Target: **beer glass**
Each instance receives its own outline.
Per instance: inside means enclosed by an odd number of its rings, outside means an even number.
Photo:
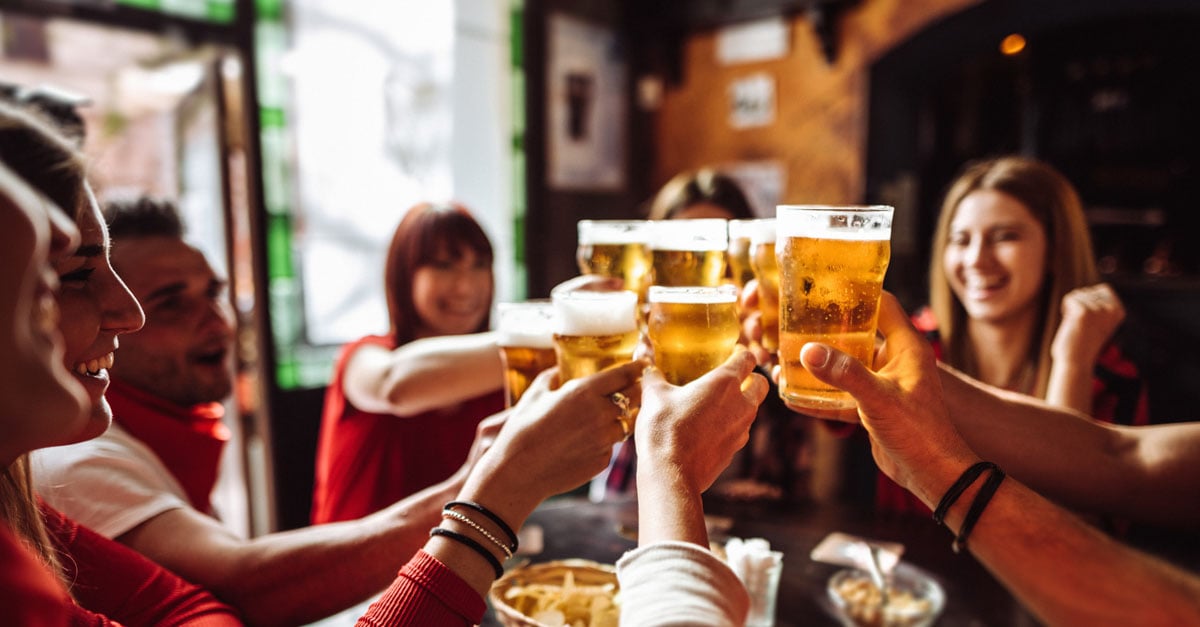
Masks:
[[[650,260],[649,242],[652,223],[644,220],[580,220],[577,224],[578,241],[577,252],[577,262],[581,273],[624,279],[624,289],[636,292],[643,301],[649,284]]]
[[[506,407],[514,406],[540,372],[555,365],[556,359],[553,342],[552,326],[554,315],[553,304],[546,300],[512,303],[498,303],[497,308],[497,319],[498,343],[505,372],[504,386],[506,398]]]
[[[555,314],[553,338],[561,382],[587,376],[611,367],[631,361],[639,338],[636,294],[629,291],[603,292],[577,290],[552,293]]]
[[[754,222],[750,230],[751,265],[758,282],[759,307],[761,314],[762,336],[760,343],[764,349],[772,353],[777,353],[779,348],[779,272],[776,256],[776,219],[762,219]]]
[[[727,252],[727,260],[732,278],[739,289],[744,288],[745,284],[754,276],[750,258],[751,252],[751,240],[750,233],[756,220],[730,220],[728,224],[728,234],[729,242]]]
[[[740,334],[740,325],[737,310],[737,288],[731,284],[714,287],[650,287],[648,297],[650,307],[647,325],[647,334],[653,348],[655,365],[661,370],[666,380],[675,385],[683,385],[698,378],[724,362],[732,353]]]
[[[728,242],[727,219],[693,219],[689,220],[667,220],[654,222],[651,248],[653,275],[652,284],[664,286],[715,286],[721,284],[725,271],[725,259]]]
[[[854,356],[869,367],[872,363],[883,279],[890,259],[890,237],[893,209],[889,206],[778,206],[777,211],[777,261],[779,268],[780,304],[780,393],[784,400],[801,407],[837,409],[855,407],[855,402],[849,395],[821,382],[807,372],[800,361],[800,350],[806,342],[819,341]]]

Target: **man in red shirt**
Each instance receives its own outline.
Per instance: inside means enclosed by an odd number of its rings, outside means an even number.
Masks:
[[[110,207],[112,263],[144,309],[147,322],[140,332],[122,337],[107,397],[115,413],[113,429],[98,439],[39,455],[38,489],[49,502],[79,522],[138,551],[238,608],[249,623],[294,624],[309,622],[343,610],[386,588],[404,562],[425,543],[429,529],[440,522],[443,503],[453,500],[465,476],[465,468],[450,478],[363,519],[244,539],[223,526],[215,516],[209,501],[228,431],[222,421],[222,401],[231,393],[233,326],[223,280],[199,250],[186,242],[177,210],[167,203],[142,199],[127,206]],[[499,428],[497,420],[483,422],[471,461],[477,457],[480,442]]]

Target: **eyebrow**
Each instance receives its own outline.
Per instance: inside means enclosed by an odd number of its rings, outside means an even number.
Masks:
[[[91,245],[82,245],[76,250],[73,256],[77,257],[92,258],[104,255],[106,249],[101,245],[93,244]]]
[[[146,296],[145,300],[150,301],[173,295],[181,292],[186,289],[186,284],[182,281],[178,281],[176,282],[170,283],[155,290]]]

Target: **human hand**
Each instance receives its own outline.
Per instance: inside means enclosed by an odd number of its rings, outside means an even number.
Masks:
[[[610,397],[618,391],[627,396],[635,407],[640,403],[641,389],[638,381],[646,363],[635,361],[587,377],[570,381],[557,388],[557,369],[546,370],[536,378],[511,412],[494,443],[471,472],[461,493],[462,497],[485,503],[515,528],[545,498],[575,488],[595,476],[607,466],[613,445],[623,439],[622,412]]]
[[[1090,371],[1105,345],[1125,318],[1126,312],[1120,299],[1108,284],[1100,283],[1095,285],[1075,289],[1065,295],[1061,303],[1062,319],[1051,343],[1051,355],[1054,361],[1077,364]]]
[[[939,483],[941,477],[958,472],[978,459],[949,420],[932,348],[912,326],[899,302],[890,293],[884,293],[880,305],[879,331],[884,335],[884,342],[876,357],[877,370],[873,372],[853,357],[823,344],[809,342],[801,349],[801,361],[815,377],[850,393],[856,400],[859,419],[870,435],[874,459],[883,472],[932,506],[937,502],[946,486]]]
[[[698,494],[707,489],[747,441],[749,428],[768,389],[766,378],[754,372],[755,361],[746,350],[735,349],[734,354],[721,365],[685,386],[675,386],[668,383],[657,369],[647,369],[642,381],[642,407],[635,431],[635,439],[639,456],[639,474],[663,470],[681,478],[685,486]]]
[[[739,342],[746,346],[759,364],[770,370],[777,364],[777,356],[763,348],[761,342],[763,334],[761,319],[762,315],[759,307],[758,284],[757,279],[751,279],[743,288],[739,298],[739,313],[742,328]]]
[[[620,278],[597,275],[580,275],[567,280],[557,285],[551,290],[551,294],[560,292],[580,290],[589,291],[618,291],[624,288],[624,281]]]

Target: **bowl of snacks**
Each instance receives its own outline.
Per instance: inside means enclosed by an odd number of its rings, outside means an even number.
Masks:
[[[619,587],[613,566],[585,560],[562,560],[522,566],[512,569],[494,583],[488,595],[498,620],[507,627],[617,627],[619,622]]]
[[[846,569],[838,571],[828,581],[827,594],[842,623],[848,627],[927,627],[933,624],[944,608],[945,594],[941,586],[933,577],[911,565],[902,562],[888,575],[885,587],[887,592],[886,600],[866,571],[857,569]]]

